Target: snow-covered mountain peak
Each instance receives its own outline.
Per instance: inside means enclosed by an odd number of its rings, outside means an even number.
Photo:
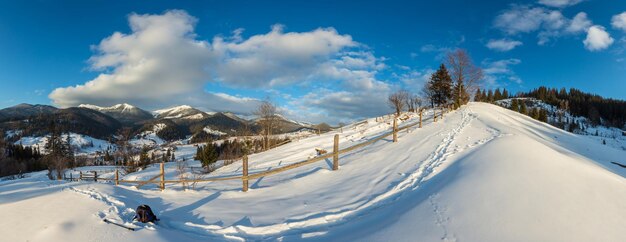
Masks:
[[[155,118],[174,119],[184,118],[187,119],[201,119],[210,115],[206,113],[199,110],[188,105],[182,105],[173,107],[170,108],[157,110],[153,111]]]
[[[157,110],[153,111],[154,113],[159,114],[177,112],[179,112],[192,109],[194,108],[188,105],[179,105],[181,106],[177,106],[169,108]]]
[[[77,107],[83,108],[86,108],[98,111],[111,111],[128,112],[137,110],[138,108],[132,105],[125,103],[121,103],[123,104],[117,104],[109,107],[105,107],[89,104],[81,104]]]
[[[121,103],[123,104],[118,104],[108,107],[103,107],[95,105],[89,104],[82,104],[77,107],[85,108],[97,111],[111,116],[123,122],[127,122],[132,123],[139,121],[146,120],[152,118],[152,115],[146,111],[134,106],[127,103]]]

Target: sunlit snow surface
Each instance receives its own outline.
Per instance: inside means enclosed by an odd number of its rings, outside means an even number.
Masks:
[[[624,150],[602,144],[587,136],[571,134],[512,111],[488,104],[473,103],[446,115],[442,122],[433,123],[429,111],[423,128],[412,128],[399,134],[399,143],[393,143],[390,137],[367,147],[340,156],[339,171],[331,171],[332,160],[323,161],[272,176],[250,181],[250,191],[241,193],[241,181],[224,181],[198,184],[195,190],[183,190],[181,186],[168,184],[162,192],[154,184],[137,189],[126,184],[115,187],[109,183],[47,181],[44,172],[31,173],[24,179],[0,182],[0,233],[5,241],[241,241],[245,240],[292,241],[307,240],[322,241],[620,241],[626,238],[626,204],[626,170],[610,162],[626,163]],[[391,128],[390,119],[386,118],[381,123],[372,118],[329,133],[302,139],[268,151],[250,156],[250,173],[273,169],[314,156],[316,147],[332,150],[333,135],[339,134],[341,149],[375,137]],[[130,224],[136,206],[146,203],[151,206],[161,220],[157,225]],[[153,166],[139,172],[125,175],[123,179],[146,180],[158,174],[158,166]],[[208,176],[241,175],[241,162],[235,163],[219,169]],[[101,222],[103,217],[139,228],[132,232]],[[192,144],[177,149],[177,157],[190,157],[196,149]],[[177,179],[176,163],[166,163],[166,179]],[[82,167],[84,173],[94,168],[110,178],[113,167]],[[400,126],[417,121],[413,115]],[[198,167],[197,161],[190,161],[187,166]]]

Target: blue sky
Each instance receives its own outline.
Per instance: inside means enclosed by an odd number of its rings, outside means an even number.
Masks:
[[[590,0],[489,1],[299,1],[86,1],[2,1],[0,5],[0,108],[24,102],[50,104],[63,107],[86,103],[105,105],[126,102],[151,110],[187,103],[206,110],[249,112],[257,100],[269,96],[282,107],[285,115],[309,121],[344,121],[389,112],[385,100],[388,93],[401,88],[417,93],[431,71],[439,65],[445,52],[463,47],[486,72],[484,87],[505,87],[513,92],[529,90],[540,85],[577,88],[612,98],[626,99],[626,37],[626,13],[626,2]]]

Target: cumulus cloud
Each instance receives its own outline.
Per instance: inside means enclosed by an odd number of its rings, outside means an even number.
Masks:
[[[597,25],[589,27],[586,38],[583,42],[586,48],[591,51],[597,51],[602,50],[608,48],[612,43],[613,45],[614,40],[605,29],[604,27]]]
[[[570,23],[570,24],[566,29],[567,32],[572,33],[578,33],[587,31],[592,25],[592,23],[588,18],[586,13],[582,12],[581,12],[576,15],[575,16]]]
[[[556,38],[566,35],[574,35],[584,33],[591,27],[592,23],[588,18],[586,13],[582,12],[578,13],[571,19],[564,16],[560,10],[551,9],[539,6],[519,5],[513,5],[498,15],[494,20],[494,27],[502,31],[508,35],[516,35],[526,33],[537,33],[538,44],[543,45]]]
[[[623,13],[613,16],[612,19],[611,23],[614,28],[621,30],[626,32],[626,12],[623,12]]]
[[[261,92],[287,86],[300,85],[311,91],[303,97],[299,107],[316,107],[320,118],[332,112],[347,112],[349,117],[358,117],[382,111],[379,107],[368,107],[368,102],[353,101],[369,99],[389,91],[389,84],[376,78],[377,72],[385,68],[384,57],[377,57],[363,45],[353,40],[351,36],[339,34],[334,28],[320,28],[306,32],[286,32],[282,25],[274,25],[269,32],[244,38],[242,29],[237,29],[228,37],[217,36],[210,41],[198,39],[194,31],[197,20],[183,11],[174,10],[158,15],[129,14],[130,33],[116,32],[92,47],[96,53],[89,59],[90,69],[101,72],[97,77],[83,84],[55,89],[49,96],[55,104],[65,107],[86,103],[100,105],[109,105],[126,102],[150,109],[182,104],[186,104],[214,111],[232,111],[238,113],[249,113],[258,103],[257,99],[232,95],[204,89],[208,82],[214,82],[227,87],[253,89]],[[326,102],[343,101],[344,105],[338,105],[331,109]],[[333,91],[325,91],[325,86],[334,85]],[[348,98],[337,98],[348,93],[354,97]],[[319,101],[306,99],[318,95]],[[289,113],[297,113],[301,110],[289,110]]]
[[[490,39],[486,45],[487,48],[498,51],[504,52],[509,51],[519,46],[523,45],[523,43],[519,41],[506,39],[498,39],[496,40],[492,39],[491,41]]]
[[[212,45],[215,51],[220,57],[215,73],[218,80],[234,87],[255,88],[268,87],[286,85],[314,78],[312,74],[317,72],[326,63],[336,58],[339,52],[349,47],[354,47],[358,45],[349,35],[340,35],[334,28],[320,28],[313,31],[300,33],[284,33],[282,25],[274,25],[269,33],[253,36],[246,40],[229,42],[219,37],[215,38]],[[358,60],[353,58],[353,62]]]
[[[547,6],[560,8],[570,6],[575,5],[583,1],[584,0],[539,0],[539,3]]]
[[[196,40],[193,30],[197,20],[183,11],[169,11],[162,15],[148,15],[130,14],[129,21],[132,33],[128,34],[117,32],[106,38],[93,48],[97,53],[89,59],[90,67],[94,70],[104,71],[95,78],[81,85],[55,89],[49,96],[56,104],[64,107],[87,103],[102,105],[111,105],[117,103],[121,100],[142,105],[153,103],[161,103],[164,98],[176,98],[194,91],[205,83],[209,76],[205,69],[206,65],[214,58],[208,42]]]

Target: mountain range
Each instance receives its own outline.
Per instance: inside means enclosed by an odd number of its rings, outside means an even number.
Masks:
[[[47,105],[34,104],[21,104],[0,110],[0,130],[21,130],[21,136],[41,136],[50,133],[53,128],[51,120],[58,120],[53,124],[63,132],[71,132],[83,134],[102,139],[111,139],[121,128],[129,128],[135,134],[151,129],[157,124],[165,124],[166,128],[160,131],[160,136],[167,140],[180,139],[203,132],[207,128],[220,131],[230,135],[238,134],[244,131],[255,132],[260,129],[257,120],[247,120],[229,112],[205,112],[187,105],[173,107],[150,112],[129,104],[124,103],[106,107],[87,104],[82,104],[77,107],[66,108],[62,109]],[[291,120],[279,115],[279,128],[274,132],[279,133],[292,132],[305,128],[316,129],[317,126]],[[328,125],[318,125],[323,128]]]

